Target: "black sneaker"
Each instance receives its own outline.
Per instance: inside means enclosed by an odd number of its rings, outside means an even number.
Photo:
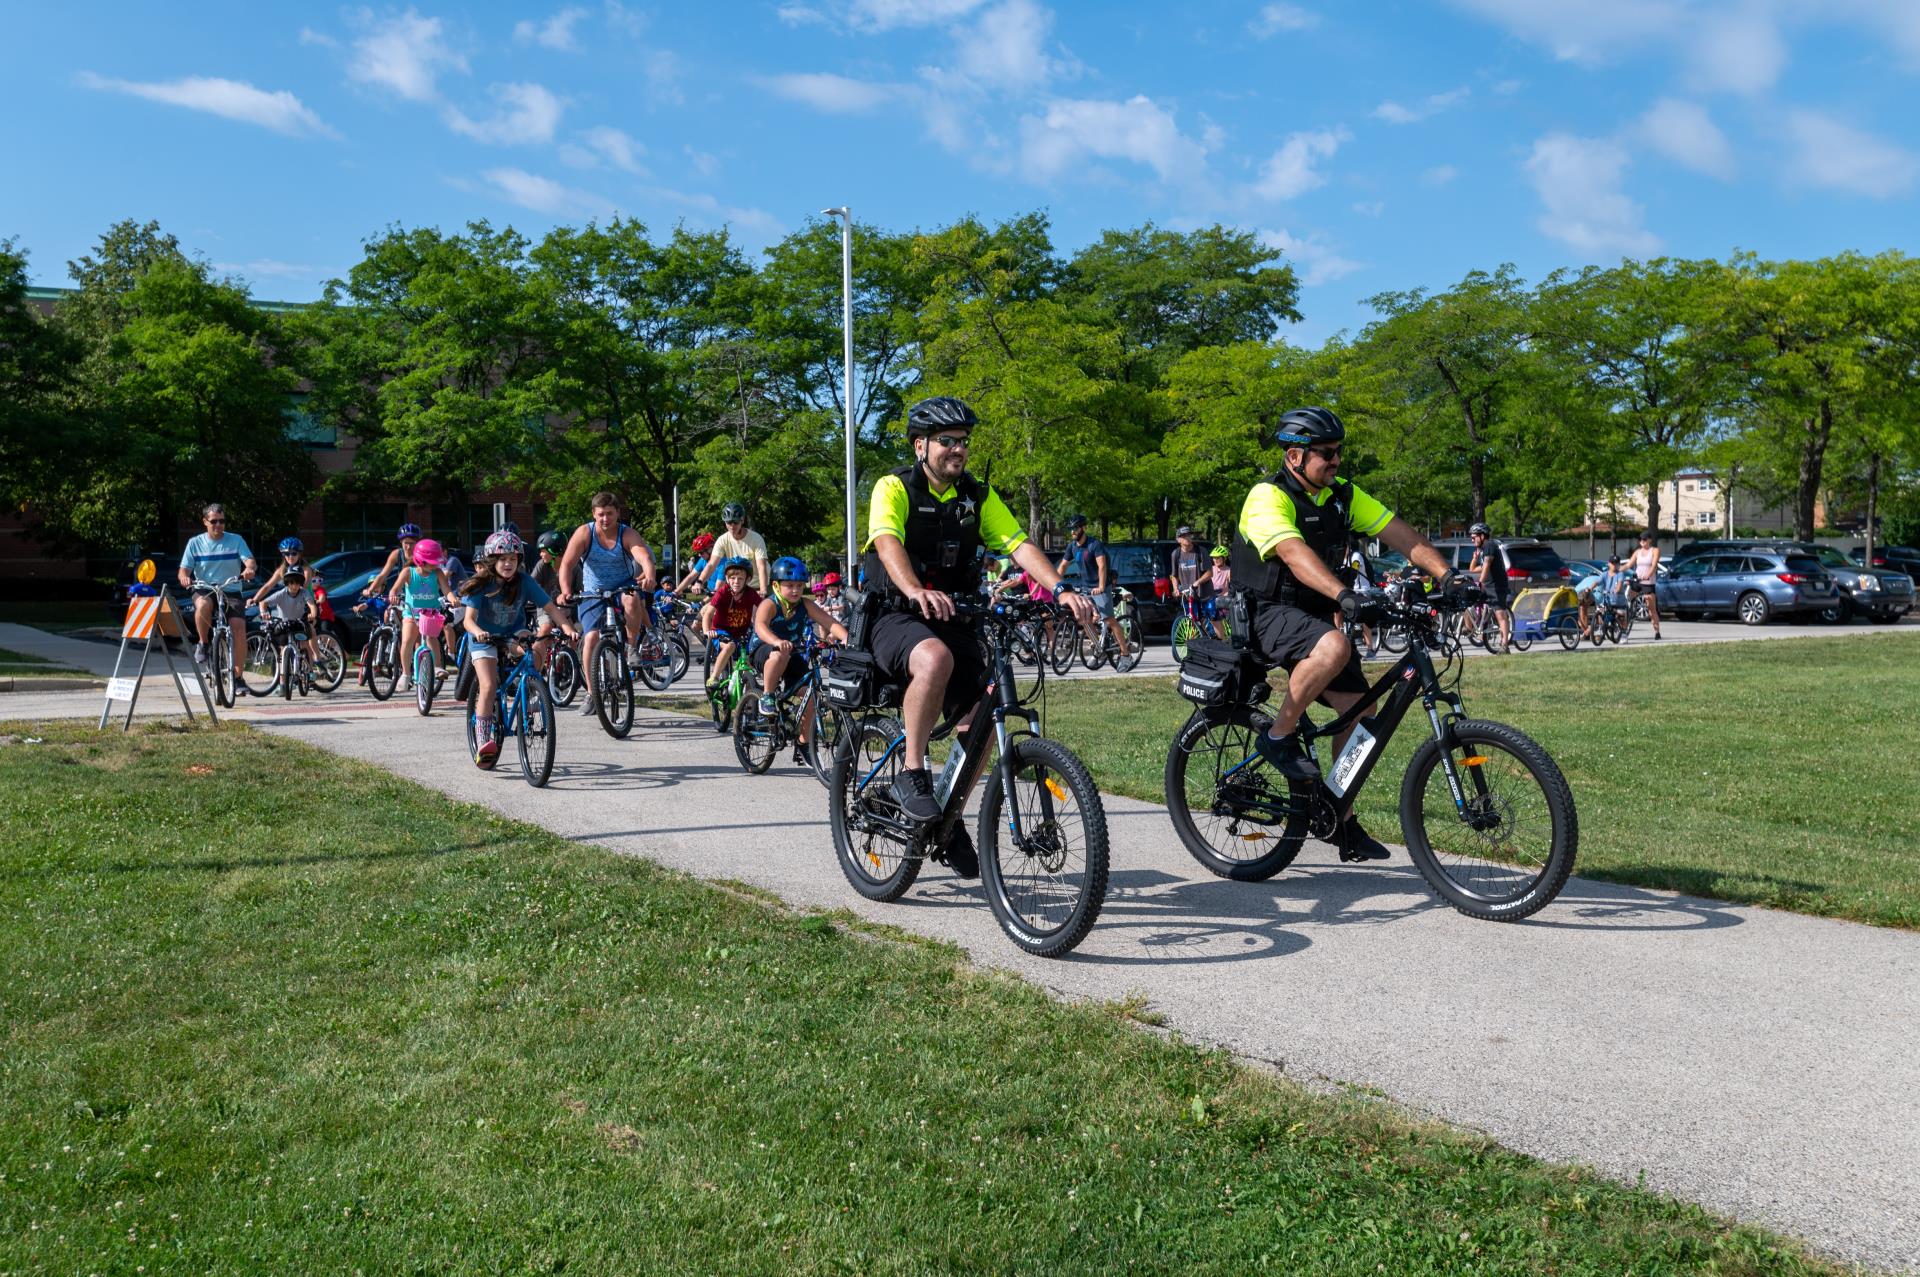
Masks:
[[[1320,774],[1317,765],[1306,753],[1297,730],[1275,739],[1269,732],[1259,734],[1255,744],[1256,753],[1283,775],[1293,780],[1310,781],[1318,779]]]
[[[961,879],[971,880],[980,878],[979,861],[976,848],[963,821],[956,821],[950,831],[944,846],[944,858],[949,868]]]
[[[1389,859],[1391,855],[1390,849],[1363,829],[1356,818],[1349,816],[1339,829],[1337,839],[1340,858],[1343,862],[1377,861]]]
[[[938,819],[942,812],[942,806],[934,797],[931,776],[927,767],[916,769],[902,769],[890,786],[890,793],[908,819],[918,823],[926,823]]]
[[[793,753],[793,763],[797,766],[804,768],[811,768],[810,745],[806,742],[795,741]]]

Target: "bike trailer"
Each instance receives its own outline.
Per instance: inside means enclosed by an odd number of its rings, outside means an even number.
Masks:
[[[1511,609],[1514,633],[1519,638],[1544,639],[1554,632],[1554,623],[1566,616],[1578,614],[1578,598],[1573,590],[1565,586],[1524,590],[1514,599]]]

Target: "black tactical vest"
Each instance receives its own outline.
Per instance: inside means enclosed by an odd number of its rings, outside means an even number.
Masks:
[[[1295,508],[1295,523],[1309,549],[1344,582],[1352,577],[1346,563],[1351,547],[1350,516],[1352,489],[1345,479],[1335,478],[1325,504],[1315,504],[1295,477],[1283,468],[1268,479],[1291,497]],[[1311,596],[1314,611],[1330,607],[1332,601],[1309,587],[1300,586],[1287,564],[1275,555],[1263,558],[1237,527],[1230,545],[1230,562],[1234,588],[1266,601],[1302,605],[1299,600]]]
[[[975,592],[981,584],[981,515],[989,490],[964,471],[955,483],[953,495],[943,502],[931,493],[923,466],[916,464],[893,473],[906,487],[909,507],[902,541],[911,564],[923,587],[950,594]],[[862,564],[868,589],[878,585],[891,597],[899,595],[874,548],[864,554]]]

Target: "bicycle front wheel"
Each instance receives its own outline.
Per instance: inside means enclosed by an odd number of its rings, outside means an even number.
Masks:
[[[1483,920],[1515,921],[1531,915],[1556,897],[1573,869],[1577,845],[1577,820],[1571,789],[1545,749],[1515,728],[1495,722],[1463,720],[1453,723],[1449,745],[1429,739],[1414,752],[1402,784],[1400,807],[1402,829],[1412,860],[1434,891],[1460,912]],[[1465,800],[1456,806],[1442,756],[1450,759]]]
[[[548,678],[554,703],[561,707],[571,707],[579,688],[579,672],[578,659],[572,647],[556,641],[549,664]]]
[[[212,648],[212,668],[210,672],[214,680],[215,699],[222,708],[232,708],[235,702],[235,687],[236,677],[232,665],[231,637],[226,631],[216,633]]]
[[[346,656],[337,638],[331,634],[320,634],[314,639],[316,658],[313,665],[314,688],[329,693],[338,689],[343,681],[346,665]]]
[[[1169,642],[1176,662],[1183,665],[1186,659],[1189,641],[1197,632],[1197,626],[1191,618],[1183,613],[1174,621],[1169,637]]]
[[[890,793],[901,764],[900,725],[889,717],[873,716],[854,722],[836,751],[828,791],[830,825],[840,868],[849,883],[863,897],[883,903],[897,899],[911,887],[925,861],[913,836],[906,832],[908,822]]]
[[[604,638],[596,647],[593,662],[593,679],[590,691],[594,698],[596,714],[604,730],[615,739],[624,739],[630,733],[634,718],[634,697],[624,658],[616,641]]]
[[[1104,620],[1096,618],[1096,630],[1094,635],[1090,636],[1084,631],[1077,631],[1077,653],[1080,663],[1089,671],[1097,670],[1106,662],[1107,656],[1106,644],[1109,636],[1106,632]]]
[[[399,672],[396,650],[396,641],[391,631],[376,632],[370,644],[366,658],[368,669],[367,686],[376,700],[383,702],[389,699],[397,685]]]
[[[533,787],[545,787],[551,774],[555,757],[556,735],[555,715],[551,695],[544,681],[535,676],[519,679],[516,711],[519,758],[524,778]]]
[[[291,700],[297,678],[297,665],[293,645],[281,647],[276,665],[276,685],[284,700]]]
[[[1292,864],[1310,830],[1306,796],[1310,787],[1280,775],[1255,754],[1256,734],[1266,732],[1267,720],[1244,708],[1227,711],[1195,711],[1174,738],[1164,771],[1164,796],[1177,836],[1196,861],[1216,876],[1238,881],[1265,881]]]
[[[431,713],[436,691],[436,672],[438,664],[437,656],[426,642],[422,641],[416,647],[413,658],[413,672],[416,707],[419,714],[425,716]]]
[[[763,774],[770,768],[780,743],[777,720],[761,715],[757,698],[750,696],[740,705],[733,722],[733,740],[737,758],[745,772],[754,775]]]
[[[673,681],[671,670],[672,659],[670,653],[660,639],[651,637],[642,640],[639,646],[639,659],[633,670],[648,688],[655,691],[664,691]]]
[[[1079,633],[1078,626],[1064,615],[1053,622],[1053,634],[1047,655],[1049,669],[1056,675],[1065,675],[1073,664]]]
[[[976,840],[988,902],[1003,931],[1022,949],[1037,956],[1056,957],[1075,949],[1094,925],[1104,901],[1108,875],[1108,831],[1101,797],[1083,763],[1060,742],[1029,736],[1013,743],[1008,761],[1013,777],[1012,794],[1003,792],[1006,766],[995,767],[982,798]],[[1011,802],[1025,834],[1017,839],[1002,827],[1001,803]]]
[[[822,785],[831,788],[831,780],[833,761],[841,743],[848,734],[850,718],[845,711],[823,704],[817,687],[815,691],[810,735],[809,758],[815,774]]]

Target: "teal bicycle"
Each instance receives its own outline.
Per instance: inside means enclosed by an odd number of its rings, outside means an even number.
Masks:
[[[521,770],[528,784],[542,788],[549,781],[555,758],[555,713],[548,685],[532,659],[532,631],[520,631],[509,638],[494,640],[503,649],[510,641],[519,651],[512,667],[503,669],[495,694],[492,735],[501,744],[509,734],[516,738]],[[479,701],[478,678],[470,669],[462,669],[461,681],[466,684],[466,739],[470,758],[477,759],[481,739],[477,729]]]

